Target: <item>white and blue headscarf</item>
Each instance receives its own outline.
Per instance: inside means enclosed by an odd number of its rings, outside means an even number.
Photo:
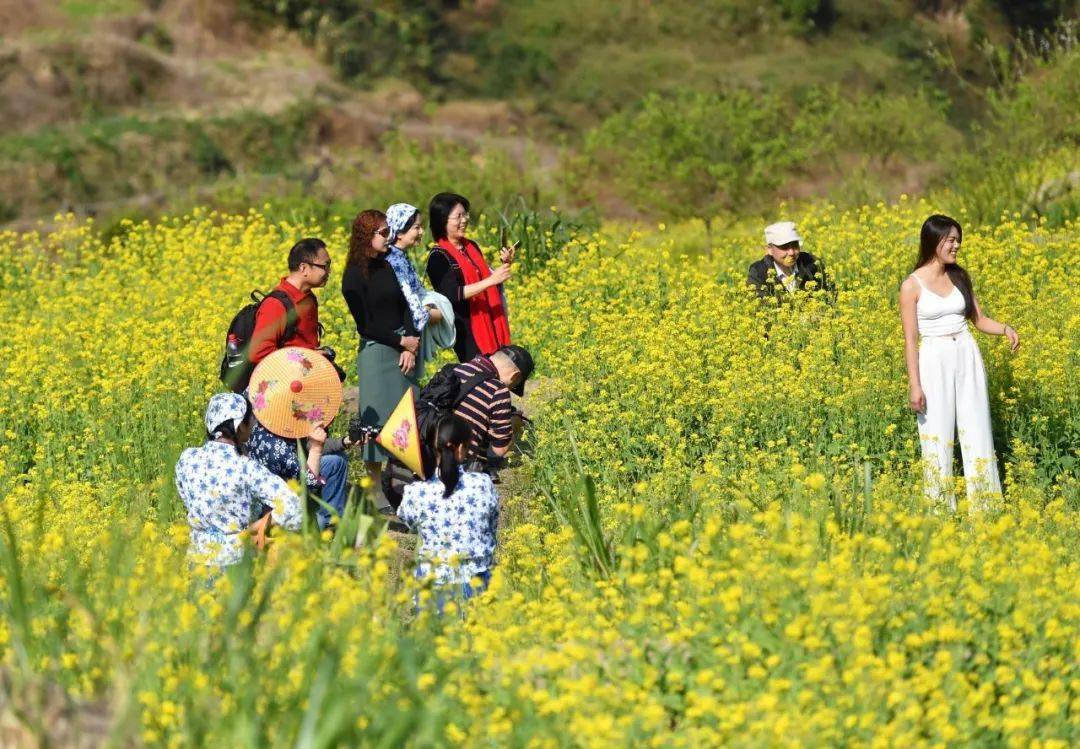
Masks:
[[[227,422],[231,423],[234,433],[246,417],[248,406],[244,396],[236,393],[217,393],[210,400],[205,414],[204,421],[208,435],[212,440],[224,436],[216,429]]]
[[[389,241],[391,246],[385,257],[393,270],[410,310],[416,331],[422,331],[428,322],[429,313],[422,303],[422,299],[426,291],[415,270],[404,251],[397,247],[395,242],[399,234],[407,228],[419,211],[416,207],[405,203],[398,203],[390,206],[386,211],[387,223],[390,232]]]

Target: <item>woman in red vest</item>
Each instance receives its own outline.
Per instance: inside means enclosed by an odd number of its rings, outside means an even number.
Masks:
[[[469,222],[469,202],[465,197],[451,193],[440,193],[431,200],[429,208],[430,227],[437,244],[431,248],[427,264],[427,274],[434,290],[449,298],[455,313],[456,340],[454,347],[459,361],[467,362],[479,354],[491,354],[511,342],[506,307],[501,285],[510,277],[514,251],[508,247],[500,250],[502,264],[493,270],[486,261],[479,247],[465,236]]]

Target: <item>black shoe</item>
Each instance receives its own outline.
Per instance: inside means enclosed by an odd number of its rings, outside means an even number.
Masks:
[[[386,520],[388,524],[388,530],[401,533],[411,533],[410,528],[397,517],[395,508],[388,505],[378,509],[378,514]]]
[[[408,534],[413,532],[408,525],[401,521],[395,513],[392,511],[388,513],[380,512],[380,513],[387,522],[387,530],[399,533]]]

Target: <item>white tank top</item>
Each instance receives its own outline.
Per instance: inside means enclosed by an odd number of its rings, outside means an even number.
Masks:
[[[950,294],[943,297],[930,290],[915,273],[911,274],[922,289],[916,305],[918,331],[921,337],[948,336],[967,331],[967,322],[964,314],[966,306],[964,297],[960,290],[954,285]]]

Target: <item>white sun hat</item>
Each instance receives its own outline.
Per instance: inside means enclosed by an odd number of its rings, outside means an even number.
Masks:
[[[797,232],[794,222],[788,221],[784,221],[771,224],[766,227],[764,231],[765,240],[768,245],[781,246],[795,241],[802,242],[802,238]]]

